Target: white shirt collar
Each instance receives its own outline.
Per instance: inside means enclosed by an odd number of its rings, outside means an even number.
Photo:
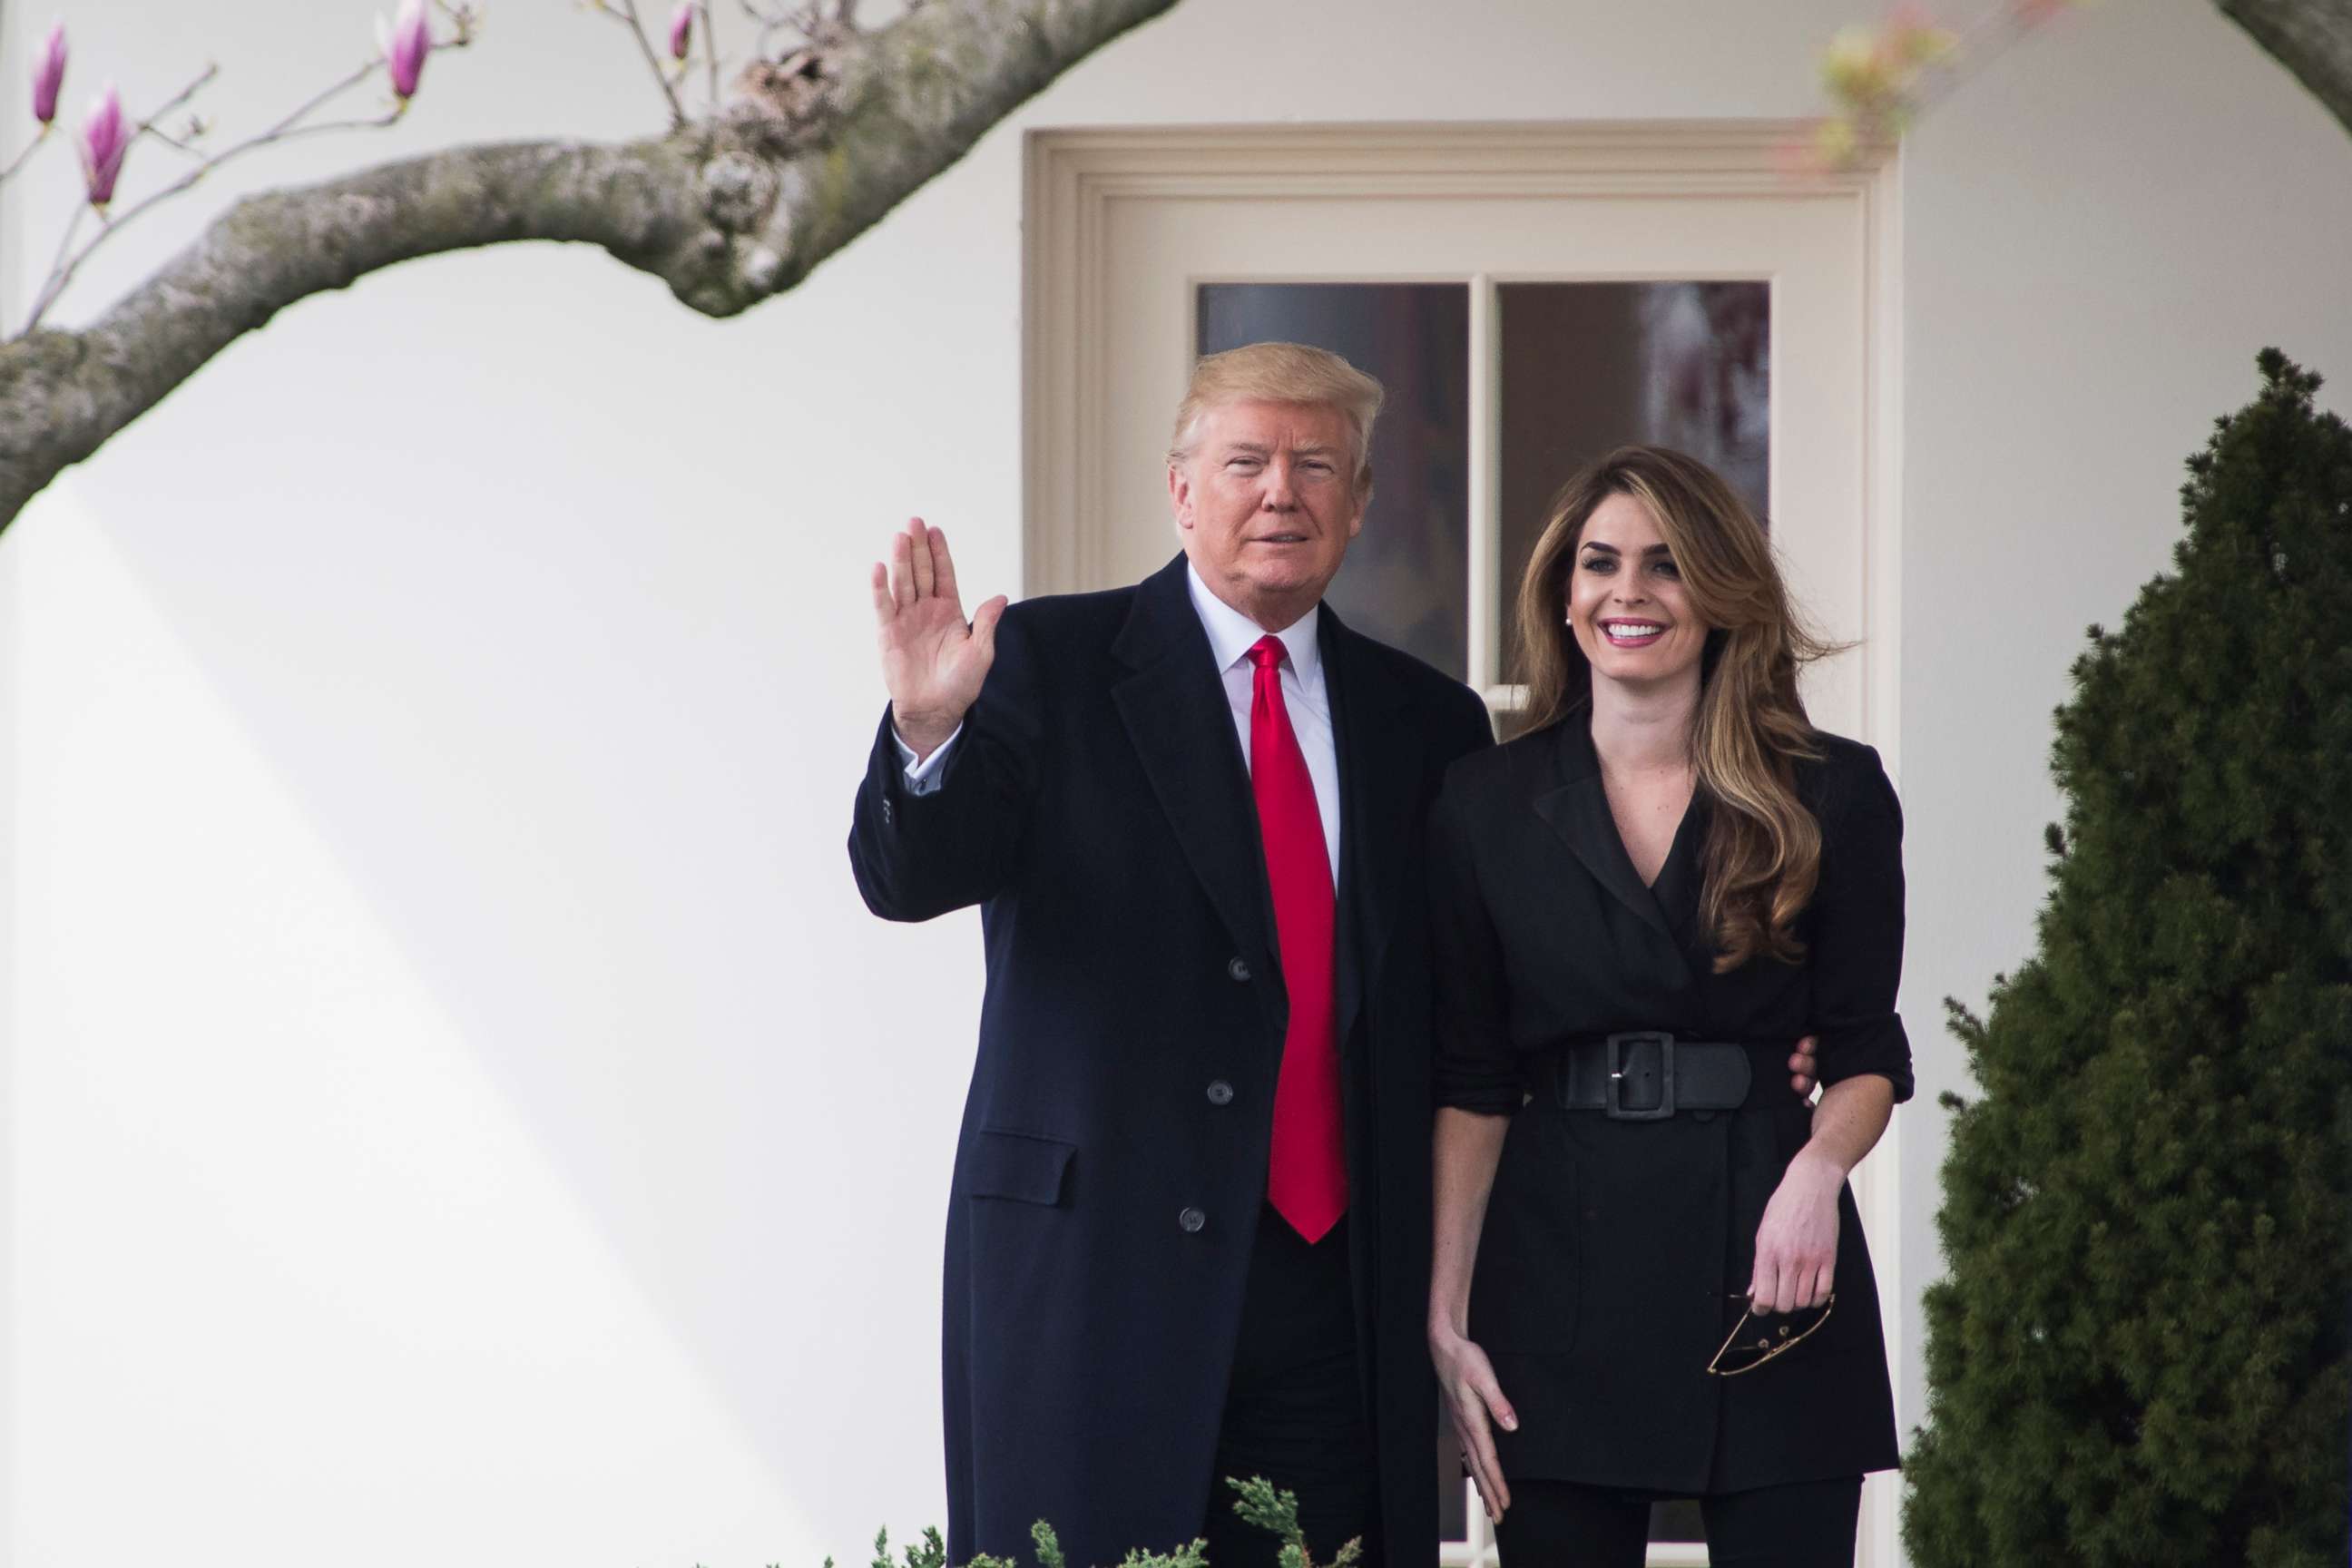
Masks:
[[[1217,597],[1188,560],[1187,575],[1191,601],[1202,624],[1221,674],[1244,659],[1250,648],[1266,634],[1257,624]],[[1319,644],[1317,633],[1318,606],[1276,634],[1285,646],[1295,677],[1303,686],[1319,675]]]

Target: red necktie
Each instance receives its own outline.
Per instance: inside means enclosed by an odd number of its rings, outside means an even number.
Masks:
[[[1275,1209],[1310,1244],[1326,1235],[1344,1213],[1348,1203],[1336,1029],[1334,961],[1335,895],[1329,858],[1312,780],[1285,705],[1280,680],[1283,644],[1268,635],[1248,650],[1255,672],[1250,735],[1252,784],[1259,816],[1289,1013],[1276,1095],[1267,1193]]]

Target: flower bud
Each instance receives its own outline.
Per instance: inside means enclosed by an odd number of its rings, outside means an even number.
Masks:
[[[680,0],[672,16],[668,30],[668,48],[673,58],[681,62],[687,58],[690,44],[695,5],[695,0]]]
[[[68,56],[65,31],[61,18],[55,21],[35,66],[33,79],[33,111],[37,121],[45,127],[54,121]]]
[[[110,201],[131,138],[115,85],[109,81],[100,96],[91,102],[81,133],[79,147],[89,200],[102,210]]]
[[[378,42],[394,92],[404,105],[417,91],[425,61],[432,47],[429,17],[425,0],[404,0],[388,29],[379,15],[377,25]]]

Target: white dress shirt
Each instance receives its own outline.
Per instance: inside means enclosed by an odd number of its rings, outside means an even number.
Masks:
[[[1339,873],[1340,804],[1335,740],[1316,626],[1318,611],[1313,610],[1276,634],[1286,653],[1280,672],[1285,705],[1310,775],[1336,887]],[[1247,652],[1265,633],[1256,623],[1217,598],[1188,562],[1187,581],[1192,605],[1201,620],[1227,698],[1245,768],[1250,761],[1250,726],[1255,672]],[[961,734],[961,726],[920,763],[893,729],[909,789],[919,796],[937,790],[943,761]]]
[[[1336,887],[1339,855],[1339,795],[1336,750],[1327,684],[1321,666],[1317,627],[1318,610],[1311,608],[1303,617],[1276,633],[1286,653],[1280,670],[1284,703],[1310,774]],[[1245,767],[1251,759],[1250,728],[1255,671],[1247,651],[1266,634],[1261,626],[1215,596],[1188,562],[1187,579],[1192,605],[1202,621],[1232,710]]]

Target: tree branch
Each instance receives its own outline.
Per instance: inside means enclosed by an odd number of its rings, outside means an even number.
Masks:
[[[709,0],[694,0],[708,75],[707,103],[715,111],[719,100],[719,61],[716,30],[713,25]]]
[[[612,0],[611,4],[595,0],[594,8],[623,25],[633,37],[644,62],[652,73],[670,111],[673,128],[681,128],[688,121],[686,110],[664,68],[646,35],[634,0]]]
[[[0,184],[4,184],[23,168],[32,155],[49,140],[55,128],[49,124],[43,124],[36,134],[26,142],[15,159],[0,169]]]
[[[2348,131],[2352,132],[2352,0],[2216,0],[2219,9],[2290,70]]]
[[[989,128],[1097,47],[1171,7],[1177,0],[931,0],[878,33],[831,35],[781,65],[754,64],[717,121],[615,147],[551,142],[469,146],[371,169],[314,187],[248,196],[88,329],[37,331],[0,346],[0,528],[63,468],[84,458],[234,341],[293,303],[411,258],[518,240],[595,243],[623,262],[662,278],[683,303],[713,317],[728,317],[789,289],[962,153]]]

